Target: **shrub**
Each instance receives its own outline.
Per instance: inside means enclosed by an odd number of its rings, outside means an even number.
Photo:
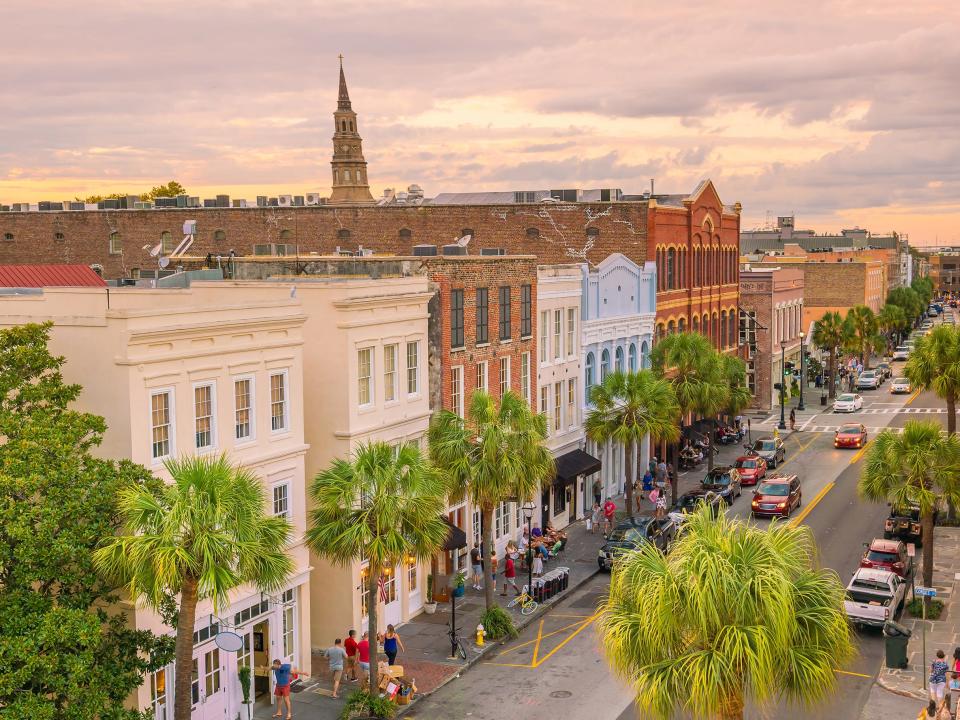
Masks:
[[[907,603],[906,608],[912,616],[919,618],[923,618],[923,598],[917,597]],[[939,618],[942,613],[944,606],[942,601],[935,599],[931,599],[927,612],[927,619],[935,620]]]
[[[496,606],[486,611],[481,617],[480,621],[484,628],[488,638],[498,640],[517,637],[518,632],[510,615],[502,607]]]
[[[346,703],[340,715],[340,720],[349,720],[353,718],[374,718],[388,720],[396,716],[397,706],[392,701],[384,697],[358,689],[349,695]]]

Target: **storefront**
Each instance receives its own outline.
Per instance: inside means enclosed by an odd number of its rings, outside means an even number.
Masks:
[[[588,487],[593,484],[589,476],[601,471],[601,461],[580,449],[574,449],[555,458],[556,472],[553,483],[542,490],[541,503],[541,527],[545,527],[550,521],[556,529],[560,529],[581,517],[592,508],[592,498],[588,503],[586,496],[592,494]]]

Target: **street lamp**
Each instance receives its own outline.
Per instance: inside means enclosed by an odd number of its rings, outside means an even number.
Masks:
[[[785,415],[785,369],[785,348],[787,344],[786,341],[781,341],[781,362],[780,385],[780,407],[781,411],[779,424],[778,427],[779,430],[786,430]]]
[[[533,555],[531,543],[532,539],[532,535],[531,522],[537,507],[532,501],[525,503],[522,507],[523,515],[526,521],[528,530],[527,545],[525,552],[529,553],[529,557],[526,558],[528,567],[528,574],[527,595],[533,597],[532,577],[532,563]]]
[[[797,410],[801,411],[805,411],[803,396],[804,385],[806,381],[805,370],[805,347],[804,343],[805,339],[805,334],[802,330],[799,334],[800,340],[800,366],[801,368],[799,388],[799,400]]]

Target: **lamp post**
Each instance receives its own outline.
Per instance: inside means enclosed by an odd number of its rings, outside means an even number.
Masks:
[[[524,504],[522,507],[523,514],[527,524],[528,533],[527,548],[525,551],[529,553],[529,557],[527,558],[528,572],[527,594],[531,597],[533,596],[532,579],[532,564],[533,554],[531,545],[532,535],[531,525],[533,515],[538,507],[531,501]]]
[[[780,384],[780,405],[781,412],[778,427],[779,430],[786,430],[785,413],[785,348],[787,343],[785,341],[781,341],[781,361]]]
[[[804,385],[806,381],[805,370],[805,334],[802,330],[799,334],[800,340],[800,360],[801,374],[799,386],[799,400],[797,410],[801,411],[805,411],[803,396]]]

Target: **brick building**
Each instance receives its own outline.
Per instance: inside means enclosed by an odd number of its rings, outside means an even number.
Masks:
[[[933,282],[936,291],[942,293],[960,293],[960,252],[952,249],[932,253],[928,255],[929,269],[929,276]]]
[[[843,315],[854,305],[865,305],[876,313],[881,309],[886,296],[884,263],[877,261],[861,262],[827,263],[803,263],[804,279],[804,296],[803,323],[805,330],[809,330],[813,322],[817,321],[827,312],[837,311]]]

